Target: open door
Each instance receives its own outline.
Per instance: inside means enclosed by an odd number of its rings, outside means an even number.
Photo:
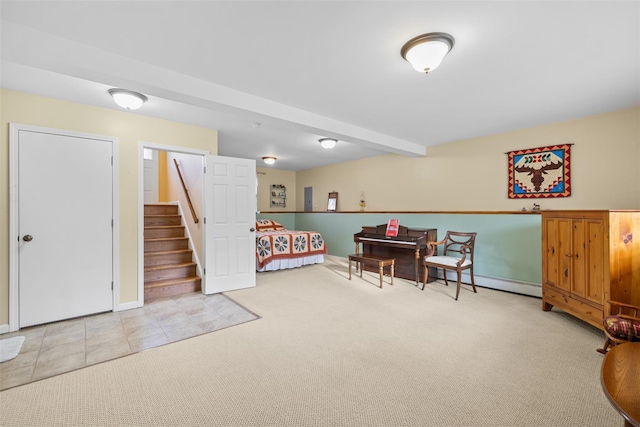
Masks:
[[[211,294],[256,286],[255,232],[255,216],[257,207],[256,192],[256,165],[254,160],[217,156],[207,156],[206,161],[204,198],[205,196],[205,260],[203,290],[204,294]]]

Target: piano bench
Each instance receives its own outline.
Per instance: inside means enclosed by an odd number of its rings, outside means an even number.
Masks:
[[[352,272],[352,261],[357,262],[356,269],[358,269],[358,264],[362,263],[363,264],[369,263],[370,264],[377,264],[379,272],[380,280],[380,288],[382,288],[384,271],[384,267],[389,266],[390,268],[391,285],[395,284],[394,283],[394,276],[395,258],[388,258],[372,255],[368,255],[352,254],[348,256],[349,260],[349,280],[351,280]],[[360,264],[360,277],[362,277],[362,267]]]

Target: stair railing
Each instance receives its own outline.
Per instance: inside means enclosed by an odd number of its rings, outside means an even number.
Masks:
[[[182,184],[183,189],[185,193],[188,204],[195,224],[197,224],[199,221],[191,200],[190,196],[189,191],[185,183],[180,170],[179,164],[176,159],[173,159],[175,165],[178,173],[178,175]]]

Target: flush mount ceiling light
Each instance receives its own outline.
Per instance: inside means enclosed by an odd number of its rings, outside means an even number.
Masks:
[[[141,107],[148,99],[145,95],[133,91],[117,88],[109,89],[108,92],[119,106],[128,110],[135,110]]]
[[[437,32],[425,34],[415,37],[404,44],[401,50],[401,56],[411,64],[416,71],[423,73],[429,73],[438,67],[447,53],[453,48],[455,41],[453,37],[447,33]]]
[[[326,149],[331,149],[336,146],[337,142],[337,140],[332,138],[321,138],[323,139],[319,139],[319,141],[322,147]]]
[[[271,165],[274,164],[277,159],[276,157],[270,156],[264,156],[266,157],[262,157],[262,161],[263,160],[265,164]]]

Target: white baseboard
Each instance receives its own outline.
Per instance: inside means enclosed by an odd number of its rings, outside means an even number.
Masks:
[[[510,279],[499,278],[474,274],[475,282],[476,286],[506,291],[519,294],[542,298],[542,288],[540,284],[529,282],[518,281]],[[462,277],[463,284],[470,284],[471,282],[469,273],[463,272]],[[452,272],[448,272],[447,279],[450,281],[456,282],[456,274]],[[439,278],[443,280],[442,272],[439,270]]]
[[[10,333],[9,325],[7,324],[4,324],[0,325],[0,334]]]
[[[476,286],[492,289],[500,290],[519,294],[541,298],[542,296],[542,288],[540,283],[528,282],[521,281],[474,274],[475,282]],[[344,257],[329,255],[324,256],[332,261],[348,264],[348,259]],[[470,284],[471,281],[468,272],[463,272],[462,277],[463,284]],[[447,278],[455,284],[457,279],[455,272],[449,272]],[[443,280],[442,269],[438,269],[438,278]]]
[[[118,305],[114,310],[114,312],[129,310],[138,308],[142,306],[138,301],[131,301],[133,302],[123,303]]]

